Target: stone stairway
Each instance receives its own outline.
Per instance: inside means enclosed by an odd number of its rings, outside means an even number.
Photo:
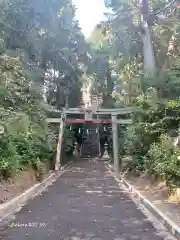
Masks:
[[[100,145],[99,132],[97,132],[97,124],[94,124],[90,122],[87,122],[86,125],[86,129],[88,129],[88,134],[85,130],[83,137],[84,140],[80,151],[80,157],[85,158],[91,157],[95,157],[99,156],[100,152]],[[97,109],[99,106],[101,102],[101,95],[100,97],[94,94],[89,94],[86,100],[88,101],[85,104],[85,100],[82,95],[80,106],[81,108],[85,108],[88,103],[87,103],[89,100],[89,107],[92,109]]]
[[[84,136],[83,135],[84,140],[81,149],[81,153],[80,155],[82,158],[95,157],[99,156],[99,134],[96,130],[97,128],[97,124],[87,123],[88,135],[86,132]]]

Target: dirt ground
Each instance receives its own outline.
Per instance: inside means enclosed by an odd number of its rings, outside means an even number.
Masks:
[[[34,170],[31,168],[28,169],[23,171],[18,174],[16,174],[16,176],[5,181],[0,179],[0,204],[2,204],[21,194],[31,187],[39,182],[36,178],[36,174]],[[50,162],[47,163],[47,165],[45,165],[45,172],[43,178],[45,178],[49,176],[53,171],[55,163],[55,158],[53,157]],[[63,157],[63,161],[62,163],[63,165],[75,158],[72,158],[64,156]]]
[[[38,183],[35,172],[33,169],[28,169],[26,170],[21,172],[14,177],[7,180],[1,180],[0,183],[0,204],[2,204],[6,202],[19,195],[29,188]],[[51,172],[47,173],[46,173],[45,177],[46,177],[51,174],[49,173]]]
[[[127,181],[139,191],[143,195],[149,200],[161,211],[165,214],[173,221],[179,226],[180,226],[180,198],[177,197],[177,195],[172,193],[170,194],[166,185],[166,182],[162,181],[159,179],[151,179],[145,175],[135,176],[131,174],[126,174],[124,177]]]

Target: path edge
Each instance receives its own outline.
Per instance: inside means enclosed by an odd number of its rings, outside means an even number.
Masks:
[[[146,198],[133,186],[126,180],[120,175],[115,175],[116,180],[121,182],[128,191],[130,193],[134,194],[134,195],[144,207],[150,211],[158,220],[162,222],[162,223],[168,230],[172,235],[178,239],[180,239],[180,227],[164,214],[152,203]],[[114,171],[113,166],[108,163],[106,163],[107,168],[114,173]]]
[[[60,171],[56,172],[54,172],[49,176],[46,178],[41,182],[36,184],[24,191],[24,192],[5,203],[0,205],[0,222],[6,218],[7,218],[12,214],[19,212],[20,209],[30,200],[34,198],[38,195],[40,194],[54,182],[65,172],[71,167],[72,163],[73,162],[69,162],[69,163],[63,166]]]

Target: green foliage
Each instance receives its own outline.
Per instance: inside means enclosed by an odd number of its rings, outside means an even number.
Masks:
[[[37,173],[36,175],[36,179],[39,181],[43,180],[44,177],[46,173],[46,169],[45,166],[39,158],[38,158],[34,161],[32,161],[32,166],[36,172]]]
[[[115,102],[114,106],[124,107],[129,106],[135,106],[138,110],[132,114],[133,124],[127,128],[127,134],[123,134],[119,130],[119,141],[120,155],[130,155],[133,160],[130,166],[131,170],[137,169],[144,171],[151,168],[153,174],[158,174],[167,180],[168,184],[178,184],[179,170],[177,156],[179,149],[172,147],[171,142],[167,136],[176,136],[179,134],[180,120],[180,103],[179,99],[180,93],[180,70],[179,66],[180,60],[180,36],[179,31],[180,23],[180,11],[177,7],[179,1],[164,1],[160,0],[152,1],[143,1],[140,5],[138,0],[133,1],[119,0],[104,0],[106,7],[111,9],[111,13],[106,14],[107,18],[95,29],[90,39],[94,51],[92,55],[95,64],[90,65],[95,73],[97,85],[103,86],[107,79],[105,75],[108,65],[108,70],[115,75],[115,78],[108,78],[110,85],[116,87],[115,92],[109,91]],[[147,67],[154,65],[149,61],[150,55],[155,56],[156,70],[153,66],[154,77],[146,77],[146,70],[143,66]],[[151,29],[149,36],[145,30],[143,20],[147,23],[147,28]],[[148,44],[144,40],[144,36],[153,40]],[[152,45],[152,51],[147,52],[148,46]]]
[[[162,103],[158,103],[153,105],[147,100],[143,100],[138,103],[138,110],[133,116],[133,125],[128,128],[128,132],[126,142],[126,154],[132,156],[133,160],[130,167],[131,170],[136,169],[143,171],[147,171],[152,174],[160,176],[167,181],[167,183],[171,186],[175,184],[179,184],[179,179],[178,181],[179,173],[179,161],[177,157],[180,152],[179,149],[174,147],[172,143],[171,137],[177,136],[178,129],[180,125],[180,119],[179,115],[180,105],[180,100],[174,100]]]
[[[65,138],[64,143],[64,149],[66,153],[72,152],[75,140],[74,134],[75,133],[66,128],[64,134],[64,140]]]
[[[44,111],[40,104],[39,99],[42,99],[39,93],[37,100],[28,86],[32,80],[23,68],[23,65],[20,59],[12,57],[3,54],[0,58],[0,69],[1,89],[0,94],[1,98],[0,125],[4,127],[5,131],[0,137],[0,174],[5,177],[8,177],[27,166],[37,159],[44,162],[48,160],[52,150],[48,143],[48,131],[45,122],[45,118]],[[37,108],[38,112],[33,112]]]
[[[124,156],[126,152],[126,141],[127,137],[126,139],[127,131],[127,126],[125,125],[120,125],[118,131],[119,135],[118,133],[119,141],[119,152],[120,156]]]
[[[178,67],[174,66],[166,75],[164,79],[166,79],[165,80],[163,84],[163,96],[164,98],[171,97],[171,99],[177,99],[180,95],[180,69],[178,65]]]
[[[10,137],[6,136],[7,137],[3,136],[3,138],[1,135],[0,144],[0,172],[1,176],[5,177],[6,178],[10,177],[10,176],[15,174],[16,172],[20,167],[20,157],[16,151],[16,148],[11,141]]]
[[[53,1],[42,0],[38,1],[34,0],[30,1],[22,0],[1,1],[0,16],[0,119],[0,127],[4,127],[5,131],[0,136],[0,176],[8,177],[25,167],[32,166],[38,173],[38,178],[41,179],[44,174],[44,169],[56,148],[58,128],[54,127],[49,128],[46,122],[47,114],[45,110],[47,104],[52,105],[58,109],[64,105],[66,97],[69,97],[69,106],[77,106],[80,101],[80,91],[81,85],[78,77],[83,73],[79,69],[79,64],[86,55],[85,42],[77,22],[74,18],[75,14],[75,8],[71,0]],[[66,143],[66,148],[73,145],[71,138],[65,133]]]
[[[168,186],[173,187],[179,187],[180,185],[180,169],[179,171],[180,163],[180,158],[179,160],[180,153],[180,149],[176,149],[172,144],[170,140],[168,135],[162,135],[159,142],[157,143],[153,143],[150,148],[144,159],[145,161],[145,167],[151,174],[155,174],[159,176],[167,182]]]

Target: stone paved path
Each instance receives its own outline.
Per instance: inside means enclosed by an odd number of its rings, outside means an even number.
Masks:
[[[32,200],[17,214],[15,219],[4,226],[1,226],[0,239],[7,240],[64,240],[76,240],[80,239],[87,240],[133,240],[137,239],[142,240],[160,240],[165,239],[158,236],[156,230],[134,203],[118,185],[114,179],[107,171],[102,163],[91,163],[83,161],[76,164],[62,176],[51,186],[50,186],[46,192]]]

